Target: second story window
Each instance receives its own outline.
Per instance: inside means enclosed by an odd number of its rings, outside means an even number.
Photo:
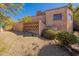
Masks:
[[[53,17],[54,20],[62,20],[62,14],[54,14]]]

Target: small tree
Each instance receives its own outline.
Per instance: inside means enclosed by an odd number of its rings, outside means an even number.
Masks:
[[[32,21],[31,17],[27,16],[26,16],[20,20],[20,22],[27,23],[33,22]]]
[[[3,22],[0,22],[0,31],[3,32],[4,24]]]
[[[7,18],[3,20],[3,22],[5,25],[5,27],[3,28],[7,29],[11,29],[15,23],[10,17],[5,17]]]
[[[4,24],[3,21],[5,17],[3,13],[0,13],[0,31],[3,31]]]
[[[73,13],[73,25],[74,29],[79,31],[79,4],[78,6],[74,8],[72,4],[70,3],[69,2],[68,7]]]
[[[23,7],[23,4],[19,4],[7,3],[0,3],[0,20],[1,24],[0,22],[1,28],[0,28],[2,31],[4,26],[2,26],[2,22],[4,24],[8,24],[9,22],[10,21],[12,20],[8,19],[9,18],[5,15],[8,13],[16,14],[21,10],[23,9],[22,5]]]

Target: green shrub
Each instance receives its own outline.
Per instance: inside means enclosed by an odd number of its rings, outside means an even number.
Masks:
[[[65,32],[61,32],[57,34],[56,38],[61,41],[63,41],[61,42],[65,45],[77,43],[77,37],[71,33]]]
[[[79,37],[77,37],[77,43],[79,43]]]
[[[54,31],[51,29],[44,29],[42,32],[42,37],[46,38],[47,39],[55,39],[55,35],[56,36]]]

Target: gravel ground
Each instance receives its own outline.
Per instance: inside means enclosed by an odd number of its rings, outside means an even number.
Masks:
[[[26,36],[28,37],[25,36],[25,37],[22,35],[18,35],[12,32],[1,32],[0,35],[0,55],[3,56],[38,56],[36,55],[41,56],[39,55],[44,56],[68,56],[69,55],[68,52],[67,52],[59,47],[60,46],[54,46],[56,45],[60,43],[61,42],[59,42],[56,40],[44,40],[43,38],[28,36],[30,37]]]

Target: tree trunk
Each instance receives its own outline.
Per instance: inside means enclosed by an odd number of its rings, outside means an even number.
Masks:
[[[0,28],[0,32],[3,32],[3,28]]]

